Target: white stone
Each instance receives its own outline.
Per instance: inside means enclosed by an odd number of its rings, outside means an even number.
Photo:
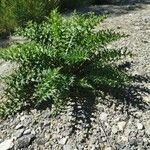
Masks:
[[[23,128],[23,125],[22,124],[18,124],[15,128],[17,130]]]
[[[8,150],[13,148],[14,144],[12,139],[8,139],[8,140],[3,141],[5,142],[0,143],[0,150]]]
[[[93,146],[92,144],[91,150],[95,150],[96,149],[94,144]]]
[[[35,135],[36,133],[33,129],[31,132],[32,135]]]
[[[147,142],[149,140],[147,138],[143,138],[143,142]]]
[[[105,147],[104,150],[114,150],[110,147]]]
[[[142,123],[137,123],[137,128],[140,130],[142,130],[144,126],[143,125]]]
[[[150,103],[150,94],[149,96],[145,96],[143,97],[143,101],[147,103]]]
[[[23,41],[28,39],[27,38],[22,36],[12,36],[11,35],[10,40],[15,41],[21,41],[19,40]]]
[[[64,145],[63,150],[72,150],[71,145],[70,145],[66,144],[68,145]]]
[[[119,130],[119,131],[123,131],[126,125],[126,122],[124,121],[120,121],[122,122],[118,122],[118,125],[117,123]]]
[[[50,144],[48,141],[46,144],[45,142],[45,147],[47,148]]]
[[[65,145],[68,139],[68,136],[67,136],[63,138],[59,141],[59,144],[64,145]]]
[[[23,134],[26,135],[31,133],[31,131],[32,130],[28,129],[26,130],[25,130]]]
[[[142,118],[142,112],[137,112],[135,113],[136,117],[140,118],[141,116]]]
[[[25,116],[21,116],[20,119],[22,121],[24,121],[27,117],[27,115],[23,115]]]
[[[106,121],[107,119],[108,114],[107,114],[104,112],[103,111],[100,115],[100,119],[103,121]]]
[[[128,141],[128,137],[126,136],[121,136],[121,140],[127,142]]]
[[[145,129],[145,133],[148,135],[150,135],[150,120],[148,120],[144,125]]]
[[[118,131],[118,128],[114,125],[112,127],[112,131],[115,135]]]
[[[50,140],[51,136],[49,133],[45,133],[45,138],[47,141]]]

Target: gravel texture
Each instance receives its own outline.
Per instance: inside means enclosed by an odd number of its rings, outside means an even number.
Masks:
[[[120,98],[115,98],[111,96],[106,96],[103,98],[98,98],[95,100],[90,97],[90,99],[84,100],[78,100],[70,102],[67,105],[57,117],[52,117],[50,108],[46,108],[43,110],[31,110],[31,112],[23,112],[9,117],[5,120],[0,120],[0,150],[16,149],[29,150],[115,150],[149,150],[150,148],[150,89],[150,36],[150,5],[142,5],[143,8],[134,11],[130,11],[126,14],[121,14],[116,16],[112,14],[105,22],[97,26],[97,30],[103,28],[111,28],[130,35],[130,36],[117,42],[111,44],[109,47],[120,47],[127,46],[129,50],[134,53],[134,57],[131,59],[126,59],[119,63],[120,66],[125,68],[127,72],[134,80],[133,86],[129,89],[124,97]],[[0,73],[4,74],[11,68],[9,63],[2,62],[0,66]]]

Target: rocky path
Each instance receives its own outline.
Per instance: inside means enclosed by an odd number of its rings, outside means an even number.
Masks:
[[[42,110],[31,110],[31,112],[23,112],[13,117],[9,117],[8,119],[0,121],[0,150],[12,149],[35,150],[150,150],[150,108],[148,103],[150,102],[150,35],[150,5],[145,5],[145,7],[136,11],[132,11],[127,14],[110,17],[102,24],[98,25],[97,29],[104,27],[107,28],[112,28],[118,31],[124,32],[131,36],[114,43],[109,47],[121,47],[126,46],[136,55],[131,59],[127,59],[123,61],[126,70],[135,80],[132,88],[128,92],[128,96],[124,97],[121,99],[116,99],[110,96],[107,96],[103,99],[97,98],[98,103],[95,103],[91,96],[91,100],[81,100],[73,102],[69,102],[67,106],[63,110],[60,115],[55,118],[51,116],[51,112],[49,108]],[[6,68],[0,72],[7,70],[7,66]]]

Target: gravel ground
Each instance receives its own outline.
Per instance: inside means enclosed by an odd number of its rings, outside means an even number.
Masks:
[[[104,23],[97,26],[97,29],[106,28],[111,28],[125,33],[130,35],[129,37],[109,45],[109,47],[121,47],[126,46],[136,55],[131,59],[122,60],[123,65],[128,73],[135,81],[131,89],[127,91],[126,95],[120,99],[121,98],[115,98],[111,96],[107,96],[104,98],[98,98],[95,100],[91,97],[87,100],[81,100],[70,102],[57,117],[52,117],[50,108],[46,108],[45,110],[31,110],[31,112],[23,112],[12,117],[10,117],[5,120],[0,120],[0,150],[13,149],[20,150],[18,149],[27,150],[115,150],[150,150],[150,104],[149,106],[150,98],[150,45],[150,5],[144,5],[144,8],[129,12],[128,14],[113,15],[107,19]],[[2,62],[0,66],[0,73],[6,73],[11,68],[9,63]]]

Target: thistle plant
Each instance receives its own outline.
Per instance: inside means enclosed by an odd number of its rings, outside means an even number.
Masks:
[[[117,33],[111,30],[101,30],[97,32],[93,30],[96,25],[104,20],[105,16],[96,16],[91,13],[84,15],[79,15],[74,12],[70,18],[64,17],[54,9],[48,18],[40,24],[33,22],[29,22],[25,28],[21,28],[16,31],[16,34],[30,38],[29,42],[22,44],[17,44],[1,51],[0,58],[14,62],[16,62],[19,66],[12,75],[6,78],[6,86],[5,93],[6,99],[0,107],[1,116],[6,116],[28,108],[36,108],[46,102],[55,106],[55,110],[59,111],[71,97],[71,93],[76,93],[82,89],[87,89],[96,94],[102,87],[113,88],[121,88],[128,84],[128,76],[122,71],[118,70],[116,66],[111,63],[120,59],[130,54],[125,48],[115,49],[107,49],[106,45],[125,36],[124,34]]]

